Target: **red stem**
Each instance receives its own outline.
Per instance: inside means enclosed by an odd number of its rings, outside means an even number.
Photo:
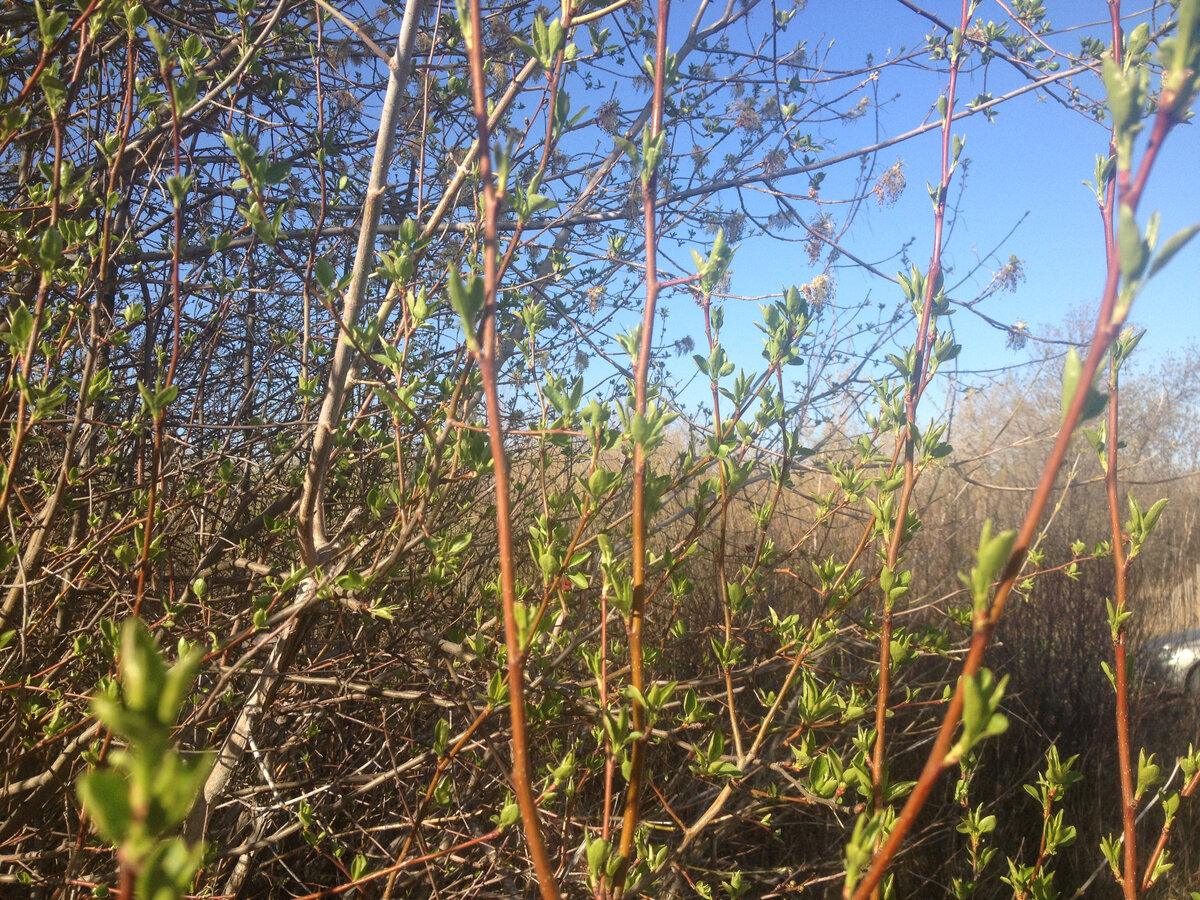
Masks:
[[[508,671],[512,756],[511,781],[543,900],[560,899],[553,865],[543,837],[537,800],[533,792],[525,700],[525,649],[521,645],[515,617],[516,584],[508,467],[506,458],[498,384],[497,288],[498,270],[497,216],[501,199],[497,194],[490,157],[490,140],[482,43],[483,27],[480,0],[471,0],[469,60],[479,143],[478,162],[484,202],[484,272],[485,294],[482,341],[477,356],[487,405],[489,442],[494,465],[498,553]]]
[[[1116,720],[1124,845],[1123,889],[1126,900],[1136,900],[1138,892],[1136,841],[1136,813],[1137,807],[1129,733],[1129,719],[1125,638],[1127,629],[1122,624],[1113,636],[1116,698]],[[1115,608],[1118,615],[1125,611],[1127,600],[1127,577],[1128,563],[1123,542],[1117,484],[1118,406],[1118,366],[1110,357],[1110,381],[1111,389],[1106,436],[1106,461],[1105,482],[1109,511],[1115,583]]]
[[[632,603],[627,629],[629,644],[632,687],[644,695],[645,678],[643,646],[643,630],[646,595],[646,495],[647,455],[643,445],[635,442],[633,459],[632,510]],[[655,310],[661,287],[657,273],[656,173],[651,173],[642,186],[646,265],[646,295],[639,352],[635,367],[635,413],[644,415],[647,408],[648,383]],[[640,804],[644,777],[646,737],[646,711],[635,699],[632,703],[632,729],[643,733],[643,737],[632,744],[630,752],[630,770],[619,850],[622,861],[613,879],[613,888],[619,890],[623,886],[633,848],[636,827],[640,817]],[[659,0],[656,45],[656,57],[651,135],[656,138],[662,133],[664,109],[666,46],[669,0]]]
[[[917,408],[926,383],[927,353],[933,304],[942,267],[941,261],[947,195],[953,169],[952,150],[952,133],[953,113],[961,56],[955,55],[951,60],[941,138],[942,148],[940,182],[935,210],[933,242],[915,348],[915,364],[905,397],[906,429],[902,438],[904,446],[904,479],[897,507],[895,525],[887,548],[886,565],[894,570],[898,563],[907,514],[918,475],[914,462],[915,451],[912,430],[917,421]],[[880,637],[879,683],[875,722],[876,737],[871,762],[874,810],[878,811],[883,805],[884,774],[886,759],[886,733],[890,676],[890,648],[893,620],[892,603],[884,596]],[[965,31],[969,23],[969,3],[964,0],[961,6],[960,31]]]

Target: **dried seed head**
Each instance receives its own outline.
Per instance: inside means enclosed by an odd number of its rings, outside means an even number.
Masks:
[[[904,163],[898,159],[894,164],[881,174],[877,180],[874,189],[879,206],[890,205],[894,204],[899,198],[906,186],[906,178],[903,172]]]
[[[587,293],[589,312],[594,315],[602,308],[605,294],[603,286],[596,285],[588,288]]]
[[[993,276],[997,291],[1015,292],[1021,282],[1025,281],[1025,275],[1023,269],[1023,261],[1014,255],[1010,255],[1009,261]]]
[[[1029,335],[1027,323],[1022,320],[1017,320],[1009,329],[1006,338],[1006,348],[1013,350],[1021,350],[1026,346]]]
[[[601,129],[610,135],[614,135],[618,133],[620,129],[620,121],[619,117],[620,107],[616,100],[609,100],[602,104],[597,111],[597,122]]]
[[[822,274],[813,278],[811,282],[804,286],[803,291],[811,307],[815,311],[819,310],[825,303],[836,294],[836,283],[827,274]]]
[[[736,127],[750,134],[756,134],[762,131],[762,119],[752,99],[747,99],[734,104],[733,110]]]
[[[762,165],[764,174],[769,176],[776,175],[783,170],[786,164],[787,158],[785,151],[780,148],[776,148],[769,151],[764,158]]]
[[[810,264],[816,263],[820,258],[824,250],[827,241],[832,239],[834,232],[834,225],[832,217],[828,214],[824,214],[807,225],[809,236],[805,246]]]

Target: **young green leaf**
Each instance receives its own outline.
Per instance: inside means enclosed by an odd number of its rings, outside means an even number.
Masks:
[[[478,352],[480,348],[477,336],[478,325],[477,320],[484,304],[484,285],[482,279],[472,273],[465,285],[457,268],[451,267],[448,273],[448,290],[452,306],[459,315],[468,348],[473,352]]]

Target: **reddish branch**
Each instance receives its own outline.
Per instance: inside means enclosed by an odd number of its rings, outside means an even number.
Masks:
[[[482,316],[482,342],[476,355],[483,383],[488,419],[488,435],[494,467],[498,556],[507,658],[512,757],[511,780],[542,897],[548,900],[560,898],[554,868],[543,836],[537,800],[532,787],[532,770],[529,755],[525,692],[525,667],[527,648],[523,647],[516,620],[516,575],[508,465],[506,456],[498,384],[499,343],[497,333],[498,245],[496,224],[501,198],[496,189],[490,154],[490,140],[483,52],[483,23],[479,0],[472,0],[470,7],[470,29],[468,52],[478,139],[477,160],[484,204],[484,304]]]
[[[644,697],[645,681],[643,649],[643,631],[646,594],[646,540],[648,527],[646,509],[647,454],[643,444],[634,442],[632,520],[632,603],[628,623],[632,686]],[[660,289],[657,266],[656,173],[651,171],[642,183],[646,265],[646,296],[640,337],[641,341],[635,367],[635,415],[645,416],[647,409],[647,394],[655,311]],[[630,752],[630,772],[619,847],[620,867],[614,878],[614,889],[622,888],[632,854],[636,827],[639,820],[642,789],[645,776],[646,728],[646,711],[636,696],[633,702],[632,728],[643,735],[632,744]],[[655,139],[662,133],[664,105],[666,57],[666,41],[669,0],[659,0],[658,9],[653,106],[650,125],[650,136]]]
[[[905,427],[903,437],[903,481],[896,510],[894,527],[887,549],[886,566],[894,571],[898,565],[908,511],[918,475],[915,463],[914,429],[917,424],[917,409],[925,385],[933,306],[942,272],[942,254],[947,195],[955,162],[952,158],[952,126],[958,76],[963,56],[955,52],[951,59],[945,109],[942,118],[941,149],[941,171],[935,210],[933,242],[915,348],[915,362],[905,394]],[[874,811],[879,811],[884,805],[884,776],[886,769],[886,732],[891,668],[890,651],[893,621],[892,601],[884,595],[880,639],[879,685],[875,721],[876,736],[871,763]],[[970,4],[964,0],[961,6],[960,31],[965,31],[969,23]]]
[[[1138,893],[1136,835],[1136,814],[1137,806],[1130,742],[1125,629],[1122,624],[1113,635],[1117,741],[1124,852],[1122,887],[1125,900],[1136,900]],[[1125,611],[1128,563],[1123,542],[1117,491],[1117,450],[1119,435],[1118,362],[1110,357],[1110,394],[1106,435],[1105,485],[1109,514],[1114,571],[1115,611],[1118,616]],[[1117,183],[1111,180],[1105,189],[1105,200],[1101,207],[1106,259],[1110,268],[1118,263],[1114,235],[1114,217]],[[1113,39],[1112,43],[1114,63],[1122,65],[1122,32],[1119,0],[1110,0],[1109,7]],[[1117,134],[1114,127],[1109,156],[1115,158]]]

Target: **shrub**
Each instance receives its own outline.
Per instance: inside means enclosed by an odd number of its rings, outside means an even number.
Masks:
[[[1196,751],[1173,746],[1174,770],[1136,742],[1130,667],[1131,579],[1165,508],[1155,496],[1121,496],[1135,296],[1196,230],[1158,240],[1158,218],[1138,211],[1161,148],[1195,101],[1200,3],[1156,4],[1126,32],[1119,3],[1110,3],[1112,46],[1088,36],[1063,71],[1041,0],[1014,3],[1011,21],[984,24],[965,0],[956,24],[935,17],[923,46],[855,72],[825,71],[814,49],[786,36],[803,5],[730,4],[669,24],[667,2],[565,3],[559,10],[458,0],[455,13],[408,0],[398,25],[390,7],[201,2],[176,9],[105,2],[17,10],[4,43],[0,155],[7,176],[0,230],[9,355],[0,503],[7,582],[0,612],[6,743],[3,877],[48,891],[155,894],[459,896],[763,896],[828,889],[849,896],[1054,897],[1056,878],[1085,890],[1098,863],[1128,899],[1170,884],[1168,842],[1200,777]],[[1096,163],[1104,285],[1085,337],[1061,357],[1024,434],[1045,438],[1017,505],[984,488],[966,446],[1004,431],[929,413],[962,351],[949,320],[1023,278],[1014,256],[970,299],[947,280],[948,202],[964,171],[962,121],[1059,81],[1072,86],[1070,104],[1111,123],[1111,150]],[[845,242],[858,212],[897,203],[912,169],[874,159],[900,137],[834,153],[831,133],[853,141],[875,105],[865,86],[918,57],[944,80],[925,131],[941,138],[927,261],[889,278]],[[761,347],[748,348],[733,270],[748,241],[773,231],[799,243],[812,276],[760,301]],[[1089,508],[1104,528],[1066,529],[1046,514],[1078,496],[1078,452],[1103,490]],[[846,259],[888,283],[879,307],[839,298]],[[966,97],[994,64],[1022,76],[1006,95]],[[1053,700],[1048,685],[1077,697],[1114,696],[1102,715]],[[1017,349],[1040,335],[996,322]],[[150,635],[181,653],[169,671]],[[1160,465],[1165,478],[1185,469],[1183,452]],[[1089,624],[1064,630],[1065,608]]]

